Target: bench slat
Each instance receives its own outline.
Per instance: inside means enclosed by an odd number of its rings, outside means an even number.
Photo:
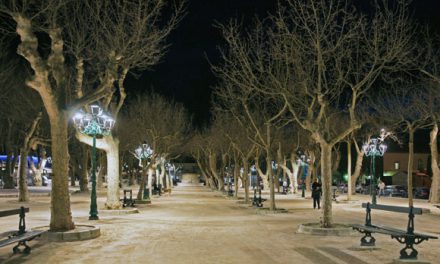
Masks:
[[[20,207],[19,209],[15,209],[7,210],[0,211],[0,217],[10,216],[13,215],[20,214],[21,211]],[[25,212],[29,212],[29,208],[24,208]]]
[[[383,229],[385,229],[394,232],[403,234],[403,235],[407,233],[407,231],[405,230],[397,229],[395,228],[382,225],[376,225],[376,227]],[[418,237],[422,237],[434,239],[437,239],[438,237],[428,234],[425,234],[414,232],[414,236]]]
[[[353,225],[353,228],[361,229],[372,233],[379,233],[388,235],[392,235],[394,233],[390,231],[385,229],[381,229],[373,226],[355,225]]]
[[[410,208],[408,207],[404,207],[388,205],[376,204],[377,205],[370,204],[370,208],[373,209],[388,211],[396,212],[401,213],[408,213],[410,212]],[[422,213],[422,208],[414,208],[413,206],[413,214],[416,214],[421,215]],[[362,208],[367,208],[367,203],[362,203]]]
[[[377,226],[369,226],[354,224],[356,225],[352,225],[354,229],[355,228],[360,229],[371,232],[372,233],[378,233],[390,235],[403,236],[410,236],[426,238],[433,239],[438,239],[438,237],[434,236],[428,234],[414,233],[411,235],[407,234],[407,230],[402,230],[386,226],[381,225]]]
[[[0,247],[2,247],[11,244],[16,243],[20,241],[26,241],[32,239],[37,236],[41,235],[41,234],[46,232],[47,231],[39,230],[37,231],[30,231],[25,233],[21,235],[14,236],[10,238],[6,239],[0,241]]]

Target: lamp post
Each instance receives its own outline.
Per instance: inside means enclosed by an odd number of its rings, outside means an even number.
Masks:
[[[150,159],[153,153],[153,151],[149,145],[145,143],[144,143],[135,149],[135,157],[142,161]],[[147,184],[145,181],[144,183],[143,198],[144,200],[148,200],[149,198],[149,189],[147,188]],[[145,166],[147,164],[142,164],[142,166]]]
[[[381,131],[381,137],[377,138],[371,138],[369,142],[365,143],[363,146],[363,150],[366,156],[372,157],[371,158],[371,169],[372,175],[370,183],[370,193],[372,196],[372,204],[376,204],[377,203],[376,198],[376,192],[375,188],[376,184],[375,169],[375,157],[378,156],[383,156],[387,149],[387,146],[383,143],[385,132],[384,128]]]
[[[92,186],[90,212],[89,220],[98,220],[97,200],[96,187],[96,138],[100,138],[111,134],[111,130],[116,122],[112,118],[104,114],[102,109],[97,105],[90,105],[88,110],[90,111],[85,113],[86,112],[81,111],[75,114],[73,118],[74,124],[79,132],[86,135],[91,136],[93,140],[92,149],[92,178],[91,176]]]

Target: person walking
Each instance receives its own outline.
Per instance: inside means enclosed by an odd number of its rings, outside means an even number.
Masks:
[[[378,196],[380,197],[385,195],[384,191],[385,187],[385,183],[384,182],[380,180],[379,185],[378,183],[379,190],[379,194]]]
[[[320,199],[322,192],[322,187],[321,183],[318,182],[318,178],[317,180],[316,178],[312,185],[312,192],[313,204],[313,208],[316,209],[316,206],[319,210],[320,208]]]

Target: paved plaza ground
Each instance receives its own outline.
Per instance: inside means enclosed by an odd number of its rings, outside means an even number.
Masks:
[[[262,214],[248,205],[201,186],[177,186],[171,195],[154,199],[151,205],[138,205],[139,214],[113,215],[100,211],[100,221],[88,221],[89,196],[85,194],[71,194],[72,211],[75,223],[99,226],[101,230],[101,237],[91,240],[72,242],[55,242],[31,241],[32,251],[30,255],[12,254],[12,245],[0,249],[0,263],[168,263],[314,263],[318,264],[349,263],[390,263],[399,256],[401,245],[386,235],[376,235],[377,243],[380,249],[372,251],[356,251],[351,248],[359,245],[360,234],[349,236],[316,236],[297,233],[298,226],[303,223],[318,222],[322,212],[312,209],[312,201],[296,195],[277,195],[277,207],[288,209],[288,213],[276,214]],[[26,218],[27,227],[48,226],[50,217],[50,197],[43,191],[32,190],[31,203],[23,204],[31,209]],[[356,195],[351,203],[333,203],[335,223],[363,223],[365,218],[365,209],[361,209],[361,202],[369,200],[368,196]],[[438,236],[440,232],[440,210],[423,200],[416,200],[415,206],[427,208],[432,212],[416,216],[415,229],[419,232],[427,232]],[[403,214],[379,211],[372,211],[373,222],[399,227],[406,229],[407,215]],[[420,259],[434,263],[440,263],[440,240],[430,240],[418,245]],[[23,205],[17,202],[13,192],[0,191],[0,210],[16,208]],[[0,233],[18,227],[18,216],[0,217]],[[408,200],[400,198],[380,198],[379,203],[405,206]],[[105,191],[99,195],[98,205],[103,205],[105,201]],[[343,201],[344,195],[337,198]]]

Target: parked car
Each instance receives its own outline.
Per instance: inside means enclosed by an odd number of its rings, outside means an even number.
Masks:
[[[370,192],[370,186],[368,185],[364,185],[358,184],[356,187],[355,191],[357,192],[355,193],[365,194],[369,194]]]
[[[339,183],[338,188],[339,193],[348,193],[348,186],[345,184],[340,184]]]
[[[429,198],[429,194],[430,192],[429,188],[425,187],[417,187],[413,188],[413,194],[414,198],[427,199]]]
[[[407,197],[407,192],[405,187],[404,186],[396,185],[386,185],[384,189],[384,194],[385,196],[396,197]]]

